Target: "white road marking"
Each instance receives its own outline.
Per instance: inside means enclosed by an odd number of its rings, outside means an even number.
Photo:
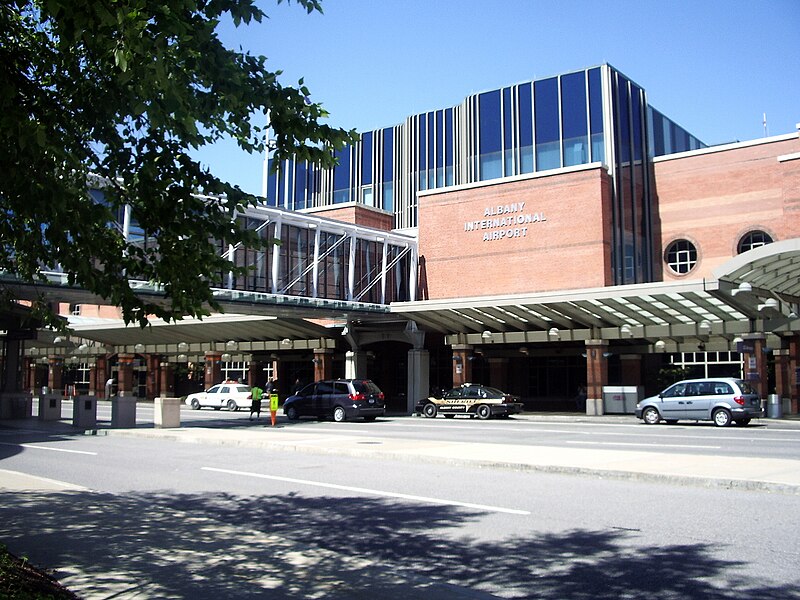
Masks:
[[[334,484],[255,473],[208,467],[201,467],[202,470],[249,477],[279,481],[304,485],[366,494],[440,505],[454,506],[519,515],[531,515],[529,511],[486,505],[435,498],[400,493]]]
[[[697,449],[721,449],[721,446],[692,445],[684,444],[665,444],[661,443],[655,444],[630,443],[616,442],[575,441],[568,440],[567,439],[566,444],[602,445],[609,446],[623,446],[644,447],[653,448],[651,447],[662,448],[667,447],[674,448]]]
[[[4,442],[0,442],[0,445],[13,446],[21,447],[31,449],[45,450],[59,452],[79,454],[97,456],[97,452],[93,452],[56,448],[25,443],[17,444]]]

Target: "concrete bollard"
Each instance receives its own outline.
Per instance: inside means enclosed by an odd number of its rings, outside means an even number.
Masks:
[[[62,411],[62,398],[60,394],[46,394],[39,397],[38,402],[38,419],[42,421],[47,421],[60,420]]]
[[[177,428],[181,426],[180,412],[181,410],[181,399],[170,397],[159,397],[154,399],[154,405],[155,409],[154,416],[154,424],[155,428]]]
[[[96,429],[97,423],[97,405],[95,396],[84,395],[73,398],[73,426],[83,430],[92,429]]]
[[[111,403],[112,408],[111,423],[111,428],[135,428],[136,424],[136,408],[137,398],[134,396],[117,396],[112,398]]]

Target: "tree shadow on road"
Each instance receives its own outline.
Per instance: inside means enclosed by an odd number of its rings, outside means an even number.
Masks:
[[[85,598],[142,597],[209,599],[261,597],[272,598],[467,598],[494,597],[550,599],[691,598],[714,600],[769,598],[784,600],[800,597],[796,588],[743,579],[737,575],[739,566],[716,558],[712,546],[698,543],[656,547],[642,544],[632,532],[584,530],[524,535],[498,541],[482,541],[457,537],[460,525],[484,517],[482,511],[444,506],[432,508],[397,500],[290,495],[238,496],[224,493],[193,494],[141,493],[119,495],[85,492],[1,492],[0,497],[0,541],[40,566],[53,568],[69,587]]]

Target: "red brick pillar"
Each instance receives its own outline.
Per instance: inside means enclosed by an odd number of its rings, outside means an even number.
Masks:
[[[259,388],[265,385],[266,381],[261,381],[266,379],[263,371],[263,367],[261,363],[252,359],[251,357],[248,368],[247,384],[252,387],[260,383]]]
[[[162,355],[153,354],[145,355],[145,362],[147,367],[146,376],[146,398],[153,399],[160,396],[160,367],[162,359]]]
[[[48,375],[48,386],[51,393],[62,393],[63,357],[59,356],[50,356],[48,359],[49,368]]]
[[[174,390],[174,374],[173,365],[166,361],[162,361],[159,367],[160,375],[159,393],[160,397],[172,397]]]
[[[788,369],[789,373],[789,396],[791,400],[791,406],[790,410],[791,414],[798,414],[800,410],[800,335],[796,335],[789,339]]]
[[[220,382],[221,378],[221,352],[205,352],[205,359],[204,382],[204,389],[207,389]]]
[[[781,400],[791,398],[791,388],[792,380],[789,369],[790,365],[789,349],[777,349],[773,351],[775,371],[775,377],[776,383],[775,392]]]
[[[453,383],[454,387],[467,383],[472,381],[472,362],[471,360],[473,348],[471,345],[453,345]]]
[[[603,387],[607,385],[608,379],[608,361],[605,355],[608,350],[608,344],[601,340],[586,340],[587,378],[587,414],[598,415],[604,414],[604,410],[602,397]]]
[[[111,373],[108,362],[108,355],[103,356],[99,356],[96,360],[94,368],[96,375],[94,391],[94,395],[105,398],[105,383],[111,375]]]
[[[134,355],[130,354],[118,354],[118,371],[117,392],[117,396],[124,397],[128,397],[133,395],[133,367]]]
[[[314,373],[315,381],[332,378],[333,370],[333,350],[327,349],[314,349]]]

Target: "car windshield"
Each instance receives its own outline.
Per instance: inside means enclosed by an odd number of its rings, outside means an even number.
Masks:
[[[353,386],[356,391],[361,393],[368,394],[379,394],[382,392],[376,384],[369,380],[362,380],[360,381],[353,381]]]
[[[749,383],[738,379],[736,383],[741,390],[743,394],[756,394],[756,392],[752,386]]]

